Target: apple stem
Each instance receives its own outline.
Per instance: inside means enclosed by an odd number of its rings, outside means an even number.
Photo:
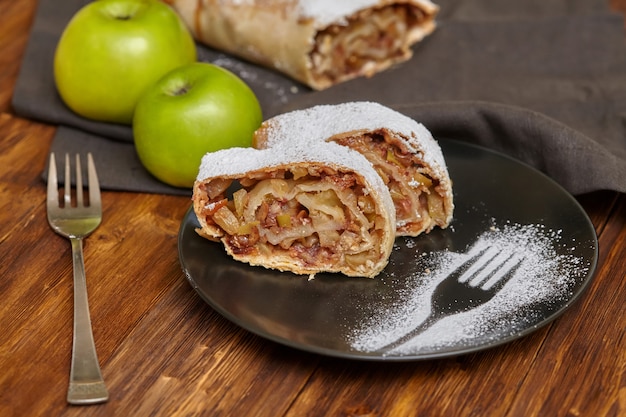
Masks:
[[[189,90],[189,86],[182,86],[182,87],[174,91],[174,95],[177,96],[178,96],[186,94]]]

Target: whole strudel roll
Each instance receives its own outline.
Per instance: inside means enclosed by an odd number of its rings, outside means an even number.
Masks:
[[[411,45],[421,40],[435,29],[435,16],[440,8],[427,0],[202,0],[164,0],[175,9],[186,23],[197,40],[212,47],[277,70],[318,90],[326,88],[340,82],[361,76],[370,76],[412,56]]]
[[[335,105],[323,105],[282,114],[265,121],[255,133],[253,145],[259,149],[288,144],[302,146],[323,142],[335,142],[357,151],[369,160],[388,187],[395,206],[398,235],[415,236],[431,230],[436,226],[444,228],[448,226],[452,218],[454,206],[453,201],[452,184],[441,149],[431,134],[423,125],[400,113],[377,103],[367,102],[352,102]]]
[[[193,189],[193,206],[200,225],[197,232],[205,238],[223,243],[228,254],[236,260],[278,270],[311,275],[321,272],[339,272],[348,276],[374,277],[386,266],[395,238],[395,214],[392,200],[383,182],[365,158],[353,151],[335,144],[321,146],[276,148],[265,150],[250,148],[233,148],[208,154],[203,157],[198,176]]]

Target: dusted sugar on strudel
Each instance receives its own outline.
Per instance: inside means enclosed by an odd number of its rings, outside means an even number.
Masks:
[[[207,154],[203,157],[198,176],[193,189],[193,206],[200,225],[196,232],[207,239],[222,242],[228,254],[236,260],[278,270],[310,275],[322,272],[337,272],[356,277],[374,277],[386,266],[395,239],[395,214],[392,200],[383,182],[365,158],[353,151],[338,145],[330,145],[301,148],[294,147],[260,150],[252,148],[234,148]]]
[[[179,14],[186,23],[197,40],[207,45],[279,71],[317,90],[325,89],[337,83],[361,76],[370,76],[400,62],[410,59],[412,55],[411,46],[431,33],[436,28],[435,17],[439,9],[437,5],[427,0],[222,0],[166,0]]]
[[[436,226],[443,228],[448,226],[452,218],[454,206],[453,201],[452,185],[444,158],[439,145],[426,128],[412,119],[381,104],[369,102],[352,102],[335,105],[322,105],[282,114],[266,120],[256,132],[253,142],[255,147],[259,149],[288,144],[303,146],[322,142],[334,142],[357,151],[370,161],[388,187],[395,206],[398,235],[413,236],[430,231]]]

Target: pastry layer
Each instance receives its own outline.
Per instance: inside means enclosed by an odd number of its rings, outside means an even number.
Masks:
[[[451,222],[454,206],[451,182],[442,152],[438,144],[426,128],[409,117],[377,103],[367,102],[352,102],[335,105],[323,105],[282,114],[265,121],[255,134],[254,146],[261,149],[288,145],[306,147],[316,143],[334,142],[357,151],[365,157],[374,167],[388,188],[395,206],[397,235],[416,236],[437,226],[444,228]]]
[[[348,276],[373,277],[385,267],[392,249],[395,236],[395,211],[387,188],[368,162],[358,153],[334,144],[306,148],[281,147],[265,150],[235,148],[208,154],[203,159],[193,193],[194,210],[200,223],[199,234],[211,240],[221,241],[234,259],[254,265],[302,274],[314,274],[320,272],[340,272]]]

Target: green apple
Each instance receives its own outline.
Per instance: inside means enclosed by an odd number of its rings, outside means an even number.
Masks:
[[[191,187],[197,175],[202,156],[209,152],[232,147],[248,147],[252,145],[253,133],[262,123],[262,112],[258,100],[247,84],[234,74],[216,65],[205,63],[194,63],[173,70],[148,89],[138,102],[133,121],[133,132],[135,145],[138,157],[147,170],[162,182],[178,187]]]
[[[196,61],[197,57],[196,46],[190,32],[176,13],[166,4],[157,0],[99,0],[87,4],[76,13],[65,28],[56,49],[54,59],[54,76],[57,89],[62,99],[70,109],[83,117],[99,121],[130,124],[137,101],[146,88],[173,69]]]

